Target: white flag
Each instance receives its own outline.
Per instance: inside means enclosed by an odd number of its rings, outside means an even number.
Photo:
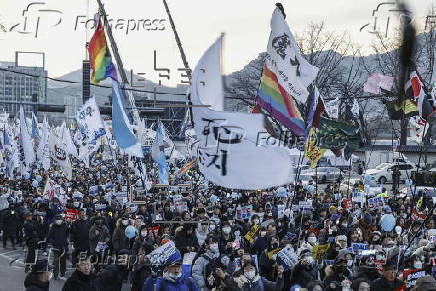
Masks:
[[[63,140],[62,140],[58,137],[52,132],[49,137],[49,144],[50,154],[52,158],[56,161],[64,173],[68,180],[72,180],[72,171],[70,159],[68,153],[66,149],[66,145]]]
[[[194,128],[199,140],[198,154],[200,170],[209,181],[224,187],[238,189],[263,189],[285,184],[292,183],[294,177],[288,148],[280,147],[258,146],[257,142],[259,135],[267,132],[263,127],[263,115],[235,112],[227,112],[215,111],[205,107],[193,107]],[[221,39],[219,39],[207,50],[198,63],[192,75],[191,98],[194,105],[202,105],[203,96],[208,96],[212,94],[217,97],[216,104],[223,102],[224,95],[222,87],[220,55],[221,51]]]
[[[63,123],[63,130],[62,139],[66,145],[66,149],[67,153],[71,154],[73,157],[78,158],[79,158],[77,148],[74,143],[71,136],[70,131],[65,125],[65,123]]]
[[[59,195],[58,191],[59,186],[55,181],[48,178],[45,185],[43,193],[43,198],[48,200],[51,201],[55,198],[58,198]]]
[[[337,119],[339,118],[339,97],[338,97],[333,100],[326,102],[325,105],[327,113],[330,118]]]
[[[96,102],[95,97],[91,97],[93,98],[88,99],[84,105],[79,109],[76,115],[76,120],[82,133],[85,133],[90,141],[93,141],[104,135],[106,133],[104,125],[101,119],[100,112]]]
[[[364,85],[364,92],[375,94],[380,94],[382,93],[381,89],[386,89],[384,90],[390,91],[393,85],[394,79],[393,77],[381,75],[382,74],[373,74],[368,77],[367,81]]]
[[[281,72],[278,76],[280,84],[284,87],[285,91],[292,95],[296,100],[304,104],[306,101],[309,94],[307,88],[315,79],[319,70],[317,67],[313,66],[302,56],[292,33],[281,11],[277,7],[273,13],[271,21],[271,32],[267,48],[267,56],[265,60],[265,65],[271,70],[275,72]]]
[[[42,164],[42,168],[46,170],[46,171],[49,170],[50,166],[50,154],[48,141],[49,139],[49,126],[47,121],[44,117],[43,126],[41,140],[40,140],[37,153],[38,161]]]
[[[35,154],[33,146],[33,142],[29,133],[28,128],[26,124],[26,119],[24,114],[24,110],[22,106],[20,106],[20,138],[24,153],[26,168],[29,168],[31,164],[35,162]]]

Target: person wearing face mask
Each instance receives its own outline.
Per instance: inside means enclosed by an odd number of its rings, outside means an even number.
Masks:
[[[292,286],[297,284],[302,288],[306,288],[309,282],[319,279],[318,269],[313,258],[310,250],[305,249],[300,252],[299,259],[298,263],[292,268],[290,279],[290,285]]]
[[[282,290],[284,285],[283,274],[284,271],[283,266],[279,265],[277,268],[277,281],[275,282],[270,281],[265,278],[260,276],[257,270],[254,262],[246,262],[242,267],[242,271],[241,275],[237,277],[233,277],[223,274],[223,280],[226,287],[225,290],[232,291],[242,290],[243,291],[256,291],[260,290],[269,291]]]
[[[267,249],[268,245],[267,234],[266,228],[265,227],[261,227],[258,233],[258,235],[256,239],[255,239],[252,247],[252,251],[259,256],[263,251]]]
[[[51,226],[47,238],[47,243],[53,245],[53,255],[55,264],[54,269],[54,279],[58,279],[59,272],[60,274],[60,279],[65,280],[66,264],[66,260],[68,248],[69,229],[68,225],[64,221],[61,215],[57,214],[54,218],[54,222]]]
[[[360,264],[358,268],[357,273],[355,276],[355,279],[359,278],[363,278],[369,281],[373,281],[381,277],[380,276],[380,275],[376,268],[375,261],[375,255],[362,255],[360,259]]]
[[[235,239],[232,234],[232,229],[229,223],[229,222],[226,221],[222,223],[221,231],[219,239],[219,245],[220,253],[225,255],[230,256],[233,250],[232,245],[232,243]]]
[[[154,283],[152,277],[147,278],[143,286],[142,290],[145,291],[153,290],[156,291],[176,291],[180,290],[189,291],[199,291],[201,290],[193,279],[183,275],[182,268],[182,258],[179,252],[177,251],[167,259],[165,263],[165,267],[163,271],[162,277],[159,277]]]
[[[203,246],[204,250],[199,252],[199,256],[193,261],[192,276],[195,281],[201,290],[209,290],[215,287],[219,286],[219,281],[215,274],[216,268],[223,268],[223,265],[220,260],[220,254],[219,249],[218,240],[215,236],[211,235],[206,238],[205,245]]]
[[[346,250],[341,250],[336,257],[332,266],[327,266],[325,270],[326,276],[324,279],[324,284],[326,287],[326,291],[338,291],[343,290],[343,287],[347,285],[351,285],[352,275],[348,267],[348,260],[347,256],[350,253]]]
[[[104,223],[104,217],[99,217],[94,220],[94,224],[91,227],[89,231],[89,235],[90,253],[96,257],[100,258],[106,254],[108,250],[107,244],[109,243],[110,239],[110,235],[108,227]],[[99,263],[94,266],[99,270]]]
[[[38,260],[32,267],[31,272],[25,277],[24,283],[25,291],[49,291],[49,282],[53,274],[50,270],[47,260]]]
[[[334,247],[330,247],[328,251],[327,252],[326,258],[329,260],[334,260],[337,256],[340,250],[346,249],[347,247],[347,237],[344,235],[337,235],[335,239],[335,243]]]
[[[81,210],[78,215],[78,219],[72,223],[71,227],[70,236],[70,240],[73,244],[74,249],[72,253],[72,264],[74,268],[77,261],[77,257],[79,253],[84,252],[89,252],[90,248],[89,241],[89,235],[90,225],[84,210]]]
[[[259,272],[262,276],[271,281],[275,280],[275,274],[274,263],[275,265],[274,255],[280,250],[279,245],[279,240],[278,236],[275,235],[268,238],[268,248],[264,250],[261,254],[259,258]]]
[[[196,236],[194,232],[194,228],[192,224],[184,224],[182,228],[176,233],[175,238],[175,244],[178,250],[181,252],[182,256],[186,253],[191,252],[195,252],[199,247],[198,241]]]
[[[129,249],[130,245],[130,239],[125,235],[125,231],[126,227],[130,224],[129,216],[125,213],[117,222],[116,227],[112,236],[112,244],[113,252],[116,253],[120,250],[123,249]]]
[[[381,243],[382,245],[381,238],[381,233],[378,231],[373,231],[370,236],[370,244],[369,248],[372,249],[381,249]]]

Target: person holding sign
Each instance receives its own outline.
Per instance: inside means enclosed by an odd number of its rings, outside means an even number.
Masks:
[[[182,270],[182,258],[179,252],[177,251],[170,255],[165,262],[162,277],[157,278],[156,282],[153,285],[153,278],[149,277],[145,282],[142,290],[145,291],[153,290],[156,291],[174,291],[179,290],[196,291],[200,291],[199,287],[193,279],[188,277],[184,277]]]
[[[223,272],[219,273],[223,280],[226,286],[225,290],[232,291],[237,291],[241,290],[246,291],[255,291],[260,290],[271,291],[282,290],[284,285],[283,274],[284,270],[283,266],[278,265],[277,270],[277,282],[272,282],[263,277],[260,276],[254,262],[245,262],[242,268],[242,274],[238,277],[231,277]]]

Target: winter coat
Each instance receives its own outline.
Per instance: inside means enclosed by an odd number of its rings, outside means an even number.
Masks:
[[[206,288],[205,278],[205,274],[204,274],[207,264],[211,262],[212,261],[214,257],[214,253],[209,250],[202,255],[197,258],[194,263],[192,269],[192,277],[199,287],[201,289]]]
[[[95,281],[96,286],[101,289],[96,289],[98,290],[111,291],[121,291],[124,273],[120,266],[114,265],[109,265],[103,270]]]
[[[245,276],[241,275],[242,276],[236,277],[225,276],[224,283],[226,286],[225,290],[232,291],[275,291],[282,290],[284,285],[283,277],[277,280],[277,282],[272,282],[258,275],[250,282]]]
[[[188,234],[184,227],[181,230],[176,233],[175,238],[175,243],[176,247],[180,252],[182,256],[186,253],[188,252],[186,247],[195,247],[197,250],[199,246],[197,238],[194,232],[190,234]]]
[[[18,214],[16,210],[14,210],[14,214],[12,214],[10,209],[8,209],[8,210],[4,212],[2,221],[3,223],[3,227],[4,235],[7,236],[15,236],[18,225]]]
[[[77,270],[73,272],[73,273],[67,280],[64,285],[62,289],[62,291],[98,291],[98,290],[94,282],[96,278],[95,275],[91,274],[87,276]]]
[[[358,269],[357,276],[356,274],[355,279],[360,278],[364,278],[372,282],[373,281],[381,277],[380,276],[380,275],[376,268],[370,268],[366,266],[360,266]]]
[[[24,237],[28,245],[32,245],[36,244],[39,240],[38,226],[36,222],[33,220],[26,220],[24,223],[23,227]]]
[[[90,228],[89,233],[90,252],[95,252],[96,247],[98,242],[104,242],[108,243],[110,240],[110,234],[108,228],[104,225],[97,225],[95,224]],[[97,236],[96,231],[100,232]]]
[[[297,284],[301,286],[301,288],[306,288],[307,284],[311,281],[316,280],[318,280],[318,271],[316,267],[314,266],[313,265],[311,270],[307,270],[303,264],[297,263],[293,268],[291,273],[290,284],[291,286]]]
[[[33,273],[29,273],[26,277],[24,283],[25,291],[48,291],[49,289],[49,282],[41,282],[38,278],[38,274]]]
[[[153,286],[153,282],[151,281],[155,280],[151,277],[147,278],[147,279],[144,284],[143,291],[147,291],[151,290],[158,291],[200,291],[200,289],[192,278],[188,278],[188,277],[183,276],[174,282],[169,281],[160,277],[156,280],[154,289],[149,289],[150,286]]]
[[[370,286],[370,290],[373,291],[392,291],[396,290],[405,283],[398,279],[397,278],[392,282],[387,281],[384,277],[382,277],[372,282]]]
[[[117,225],[114,231],[112,236],[112,240],[113,252],[116,253],[121,250],[124,249],[129,249],[130,241],[130,240],[125,234],[125,230],[127,226],[122,225],[121,220],[120,218],[117,222]]]
[[[52,245],[56,248],[62,251],[68,249],[69,228],[67,224],[63,222],[61,225],[53,224],[51,225],[47,238],[47,242]]]
[[[80,219],[72,223],[71,228],[70,237],[71,243],[72,241],[75,249],[84,251],[89,249],[90,245],[89,240],[89,232],[90,226],[89,221]]]

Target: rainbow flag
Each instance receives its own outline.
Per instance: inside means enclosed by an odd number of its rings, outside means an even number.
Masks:
[[[92,71],[91,78],[92,83],[97,84],[108,77],[117,80],[117,75],[116,70],[111,57],[109,49],[107,45],[106,38],[103,25],[100,21],[90,42],[88,49],[91,67]]]
[[[287,93],[283,87],[279,84],[277,75],[273,72],[264,64],[260,85],[257,96],[257,102],[263,109],[271,113],[271,115],[297,135],[301,136],[304,135],[305,129],[305,123],[293,97]]]

